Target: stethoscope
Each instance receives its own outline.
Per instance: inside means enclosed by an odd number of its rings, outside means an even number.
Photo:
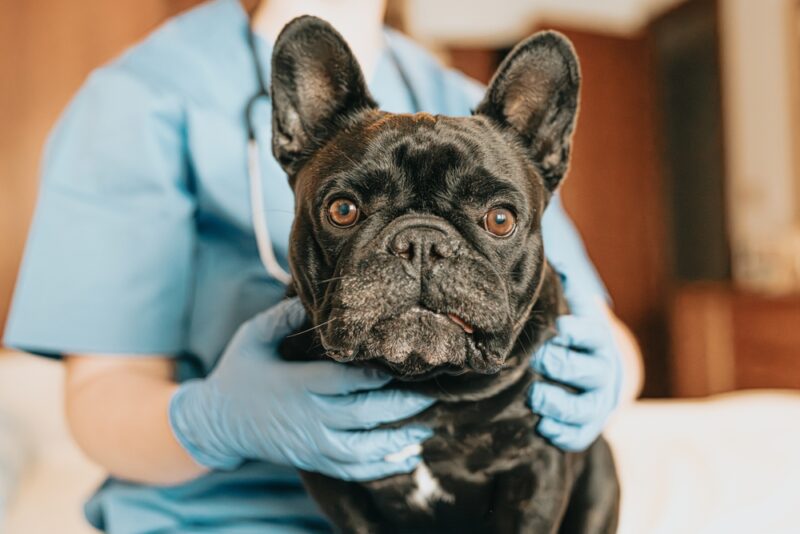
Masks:
[[[269,233],[263,194],[263,183],[261,169],[261,153],[254,126],[252,115],[256,105],[260,99],[269,99],[270,96],[257,50],[255,33],[251,28],[247,35],[247,42],[253,63],[257,82],[257,90],[247,102],[245,109],[245,121],[248,139],[247,148],[247,161],[249,184],[250,204],[252,219],[260,260],[268,274],[284,284],[288,285],[291,280],[291,274],[280,265],[276,258]],[[391,60],[407,90],[413,111],[416,112],[422,109],[420,103],[410,79],[392,46],[387,43],[387,49]]]

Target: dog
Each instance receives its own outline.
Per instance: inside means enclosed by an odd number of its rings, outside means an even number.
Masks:
[[[297,202],[290,240],[291,292],[300,298],[310,317],[303,335],[288,337],[281,350],[287,359],[330,358],[343,364],[377,367],[397,378],[388,387],[406,388],[436,397],[439,402],[411,420],[431,427],[435,434],[422,445],[422,462],[413,473],[367,482],[340,481],[315,473],[301,473],[306,487],[336,528],[344,532],[443,532],[606,533],[616,531],[619,491],[613,457],[602,437],[583,453],[561,452],[535,432],[539,419],[527,404],[527,391],[536,379],[528,360],[536,348],[555,333],[555,318],[567,312],[557,272],[546,262],[540,225],[545,208],[567,170],[581,79],[576,55],[566,38],[554,32],[537,33],[517,46],[503,61],[472,116],[456,118],[423,113],[393,114],[380,111],[346,42],[326,21],[305,15],[288,23],[277,39],[272,56],[273,154],[287,174]]]

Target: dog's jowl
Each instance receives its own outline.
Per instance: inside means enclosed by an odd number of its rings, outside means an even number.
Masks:
[[[289,244],[294,287],[307,310],[314,329],[289,339],[283,353],[292,358],[332,358],[344,365],[375,366],[397,377],[389,386],[419,390],[440,400],[413,420],[431,427],[436,434],[422,445],[423,463],[412,473],[364,483],[338,481],[313,473],[302,474],[308,489],[337,528],[346,532],[613,532],[616,528],[619,489],[610,450],[602,437],[584,453],[566,453],[536,435],[537,418],[526,404],[526,393],[535,379],[527,361],[538,345],[555,333],[555,318],[566,311],[557,274],[546,262],[540,225],[546,204],[566,173],[581,81],[576,56],[566,38],[554,33],[538,33],[516,47],[499,68],[472,117],[382,113],[369,93],[357,63],[342,37],[323,20],[305,16],[288,24],[275,43],[272,68],[273,152],[287,173],[296,196],[296,217]]]

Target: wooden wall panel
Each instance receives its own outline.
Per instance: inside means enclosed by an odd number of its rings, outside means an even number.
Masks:
[[[450,63],[468,76],[487,85],[490,79],[499,63],[502,56],[499,52],[491,49],[461,48],[449,48],[448,53]]]
[[[37,191],[39,160],[45,137],[63,108],[91,70],[114,57],[126,47],[144,36],[168,16],[197,2],[194,0],[82,0],[78,2],[70,0],[0,0],[0,88],[0,226],[0,335],[4,324],[18,266]]]
[[[750,388],[790,388],[800,390],[800,295],[772,297],[739,291],[734,294],[732,316],[733,344],[735,348],[735,385],[737,389]]]
[[[687,285],[677,290],[671,315],[671,327],[674,344],[672,348],[672,372],[675,395],[692,397],[750,388],[783,388],[800,389],[800,295],[778,297],[756,294],[734,289],[728,284],[715,284],[704,283]]]
[[[671,317],[672,351],[671,366],[672,394],[679,397],[694,397],[726,392],[734,390],[736,382],[735,374],[732,295],[725,285],[713,284],[695,284],[678,291],[673,302]]]

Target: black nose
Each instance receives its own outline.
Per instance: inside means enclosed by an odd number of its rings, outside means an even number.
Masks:
[[[452,256],[453,252],[453,246],[446,232],[441,229],[425,225],[410,225],[402,229],[393,236],[389,243],[389,249],[391,253],[417,266],[418,268],[435,263],[442,259]]]

